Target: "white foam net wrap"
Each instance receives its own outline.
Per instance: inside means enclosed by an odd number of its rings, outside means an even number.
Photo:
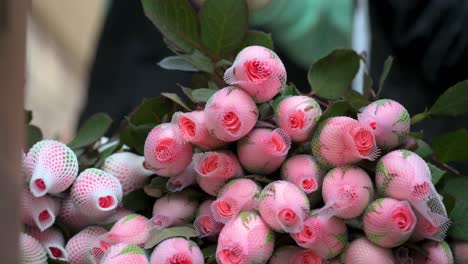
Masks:
[[[24,264],[47,264],[47,257],[46,252],[39,242],[31,236],[21,232],[19,242],[20,240],[21,263]]]

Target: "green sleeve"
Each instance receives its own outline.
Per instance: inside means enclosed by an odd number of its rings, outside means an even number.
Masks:
[[[250,23],[255,26],[263,27],[271,31],[275,43],[283,49],[289,57],[303,67],[308,68],[312,62],[325,55],[335,48],[347,48],[351,47],[353,5],[351,0],[272,0],[267,6],[260,10],[253,12],[250,17]]]

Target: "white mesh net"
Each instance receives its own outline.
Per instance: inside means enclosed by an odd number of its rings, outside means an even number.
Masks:
[[[42,232],[54,224],[56,216],[58,215],[60,208],[60,202],[56,199],[49,196],[38,197],[34,197],[31,192],[24,188],[22,198],[22,222],[27,225],[32,226],[37,226]]]
[[[95,226],[91,226],[84,229],[70,239],[66,245],[66,250],[69,255],[69,259],[71,264],[77,264],[88,263],[90,253],[89,248],[90,244],[94,243],[98,236],[105,234],[106,232],[105,228]]]
[[[47,257],[46,252],[39,242],[35,239],[29,235],[21,232],[19,241],[20,241],[21,264],[47,264]]]
[[[26,231],[39,242],[45,249],[50,258],[66,261],[68,261],[68,254],[65,248],[65,241],[64,237],[60,231],[56,227],[52,227],[42,232],[36,228],[30,228]]]

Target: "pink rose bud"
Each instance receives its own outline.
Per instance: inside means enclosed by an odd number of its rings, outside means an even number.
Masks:
[[[321,123],[317,129],[312,140],[312,150],[314,157],[318,158],[321,163],[330,167],[339,166],[355,163],[361,160],[365,159],[373,161],[379,156],[379,149],[377,148],[374,136],[370,128],[361,124],[357,120],[347,117],[342,116],[330,118]]]
[[[438,242],[433,241],[429,241],[422,244],[422,249],[427,252],[427,256],[423,256],[418,253],[413,260],[413,263],[418,264],[453,264],[454,260],[451,249],[448,244],[444,241]],[[458,262],[461,263],[466,263],[464,262]]]
[[[205,113],[204,111],[192,111],[194,112],[181,113],[183,112],[178,112],[173,115],[172,121],[178,128],[181,133],[181,135],[184,140],[205,150],[210,150],[218,148],[226,143],[216,138],[211,134],[210,134],[206,126]]]
[[[307,218],[304,222],[303,228],[300,232],[292,234],[291,235],[298,245],[304,248],[311,249],[325,259],[329,259],[338,255],[343,249],[347,240],[347,229],[343,220],[335,217],[325,217],[317,214],[313,214]]]
[[[206,117],[205,122],[207,128],[210,134],[223,141],[231,142],[236,141],[248,134],[254,127],[257,121],[259,113],[256,105],[252,98],[248,94],[241,90],[234,87],[226,87],[213,94],[206,105],[204,111]]]
[[[198,214],[193,224],[195,230],[200,238],[206,237],[210,237],[212,238],[218,235],[224,226],[222,223],[216,222],[211,211],[211,206],[214,201],[215,200],[209,199],[203,202],[199,207]]]
[[[300,232],[303,226],[303,222],[306,218],[309,211],[309,202],[305,194],[295,185],[286,181],[276,181],[267,185],[262,191],[260,195],[259,212],[265,222],[274,230],[278,232],[282,232],[295,233]]]
[[[322,110],[316,101],[310,97],[306,96],[291,96],[280,102],[275,112],[275,118],[276,124],[288,134],[294,142],[304,142],[309,139],[312,131],[322,114]]]
[[[342,218],[347,219],[356,217],[362,214],[373,197],[373,185],[371,179],[365,171],[357,167],[351,166],[347,166],[343,167],[338,167],[328,172],[324,179],[322,191],[322,196],[326,206],[319,210],[319,213],[326,215],[333,215]]]
[[[171,191],[172,192],[177,192],[182,190],[191,185],[195,184],[196,182],[196,174],[197,174],[194,168],[194,162],[192,161],[182,173],[176,175],[169,178],[166,185],[167,190]]]
[[[162,229],[171,226],[175,225],[188,224],[192,219],[195,213],[197,205],[197,202],[192,199],[187,195],[180,193],[176,193],[172,194],[168,194],[158,199],[155,203],[153,207],[153,216],[151,220],[153,223],[156,229]]]
[[[112,224],[112,225],[114,224],[121,219],[130,215],[134,214],[135,213],[131,211],[122,207],[118,207],[113,214],[108,217],[104,219],[99,221],[100,223],[105,225]]]
[[[272,258],[270,259],[269,264],[317,264],[328,263],[323,260],[321,256],[314,251],[310,249],[305,249],[295,246],[284,246],[277,249],[273,254]]]
[[[144,251],[139,247],[135,245],[123,243],[119,243],[110,247],[106,252],[101,261],[102,264],[147,264],[149,263]]]
[[[366,210],[363,217],[364,231],[368,239],[372,242],[382,247],[390,248],[399,246],[408,240],[414,229],[416,224],[416,217],[407,201],[400,201],[390,198],[380,198],[370,204]]]
[[[457,241],[452,244],[453,253],[455,261],[455,263],[468,263],[468,242]]]
[[[250,95],[258,102],[265,102],[272,99],[280,90],[285,84],[287,79],[285,67],[279,57],[270,49],[260,46],[248,46],[238,53],[232,66],[225,71],[224,79],[227,84],[239,87]]]
[[[249,211],[257,209],[258,205],[258,199],[261,189],[253,180],[247,179],[234,179],[227,183],[220,191],[216,200],[212,203],[211,207],[212,215],[217,222],[225,223],[236,216],[236,215],[242,211]]]
[[[73,185],[71,190],[71,194],[74,204],[80,209],[81,213],[90,217],[99,218],[104,218],[110,216],[121,201],[122,199],[122,187],[118,179],[112,175],[100,169],[91,168],[83,171],[80,174]]]
[[[104,228],[96,226],[89,226],[84,229],[75,235],[67,242],[66,246],[66,250],[69,255],[69,260],[71,264],[85,264],[89,263],[89,256],[91,252],[91,246],[99,237],[107,232]]]
[[[144,166],[145,157],[128,152],[119,152],[111,155],[106,159],[101,169],[111,174],[117,178],[122,186],[123,196],[133,191],[143,187],[145,183],[153,173]]]
[[[78,174],[78,163],[77,158],[73,151],[63,143],[52,140],[42,140],[34,145],[29,151],[25,161],[28,174],[28,178],[31,177],[29,183],[29,188],[31,192],[35,197],[39,197],[43,196],[47,193],[56,194],[64,191],[72,185]]]
[[[58,221],[72,231],[76,232],[81,230],[86,227],[97,222],[96,220],[101,220],[99,219],[94,219],[91,217],[84,215],[80,210],[73,202],[71,195],[67,195],[65,199],[62,200],[62,205],[60,209],[58,217]]]
[[[148,218],[138,214],[131,214],[116,222],[113,226],[111,230],[104,236],[106,241],[113,244],[122,243],[140,245],[144,244],[149,238],[152,227]]]
[[[274,233],[270,230],[268,226],[256,212],[252,211],[244,211],[225,225],[219,236],[216,254],[217,261],[221,264],[250,263],[266,263],[272,254],[274,246]]]
[[[286,157],[291,146],[291,141],[289,136],[281,129],[256,128],[249,133],[246,137],[238,141],[237,148],[238,157],[240,162],[245,169],[250,172],[265,175],[273,172],[279,168]]]
[[[197,181],[202,190],[211,195],[216,196],[218,192],[229,179],[243,175],[242,167],[234,154],[229,151],[219,151],[215,152],[209,152],[194,154],[193,156],[194,168],[198,175]]]
[[[31,192],[24,188],[22,200],[22,222],[27,225],[32,226],[37,226],[42,232],[50,227],[55,223],[55,219],[59,212],[60,208],[60,202],[56,199],[49,196],[48,195],[40,197],[34,197]]]
[[[407,200],[414,208],[420,214],[430,222],[434,227],[445,230],[448,230],[449,221],[445,207],[434,186],[431,181],[431,173],[429,168],[424,160],[416,154],[407,150],[395,150],[382,157],[377,164],[376,171],[376,183],[378,190],[381,195],[401,200]],[[441,241],[445,235],[445,232],[436,240]]]
[[[369,241],[367,238],[363,237],[352,241],[346,251],[344,258],[345,259],[344,263],[361,264],[377,263],[380,264],[395,264],[396,262],[392,254],[391,249],[383,248],[376,245]]]
[[[29,228],[28,233],[33,237],[43,246],[50,258],[64,261],[68,261],[68,254],[65,248],[65,240],[63,235],[56,227],[52,227],[42,232],[36,228]]]
[[[407,110],[402,105],[395,101],[387,99],[382,99],[374,102],[365,107],[359,115],[358,113],[358,119],[362,124],[370,127],[374,133],[375,139],[379,147],[383,149],[392,149],[404,143],[410,131],[410,116]]]
[[[202,253],[200,249],[196,243],[190,240],[184,238],[176,237],[167,239],[158,244],[154,250],[151,256],[150,264],[167,264],[171,263],[190,264],[204,264],[204,258]]]
[[[21,233],[19,238],[20,250],[20,259],[22,264],[47,264],[47,256],[46,252],[39,242],[31,236],[25,233]]]
[[[287,159],[283,164],[281,168],[281,175],[282,179],[290,182],[297,186],[308,195],[318,190],[321,185],[322,185],[323,179],[325,173],[313,157],[309,155],[296,155]]]
[[[169,123],[165,123],[157,126],[151,130],[146,139],[144,147],[144,153],[145,159],[151,170],[152,170],[158,175],[168,177],[182,173],[191,161],[193,150],[192,144],[184,143],[180,135],[180,133],[176,125]]]
[[[432,224],[429,219],[425,217],[416,210],[414,212],[417,218],[417,222],[414,231],[411,236],[411,240],[415,241],[419,241],[425,239],[429,239],[437,241],[442,241],[445,237],[450,224],[450,222],[448,221],[438,224]]]

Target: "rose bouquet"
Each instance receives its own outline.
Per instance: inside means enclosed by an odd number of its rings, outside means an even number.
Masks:
[[[123,121],[118,133],[106,139],[101,137],[109,127],[110,119],[106,114],[97,114],[85,123],[74,140],[67,145],[54,140],[43,140],[34,133],[38,129],[28,124],[28,145],[23,156],[23,172],[26,182],[22,200],[24,231],[20,236],[22,263],[133,263],[137,264],[268,263],[449,263],[466,261],[468,240],[464,218],[468,216],[464,193],[459,188],[467,183],[448,162],[461,159],[443,144],[453,144],[467,132],[457,131],[434,142],[434,151],[423,141],[419,132],[410,132],[410,125],[430,116],[463,114],[456,104],[448,111],[441,104],[458,100],[455,95],[468,86],[462,83],[450,88],[430,110],[411,118],[405,107],[393,100],[378,98],[371,85],[364,86],[364,95],[348,89],[363,57],[351,50],[337,50],[313,64],[307,76],[313,92],[301,93],[287,78],[287,72],[281,60],[273,50],[270,35],[257,31],[246,31],[247,8],[243,1],[206,1],[198,16],[187,1],[144,0],[143,5],[148,16],[165,36],[168,45],[178,56],[164,59],[160,64],[164,68],[195,71],[192,87],[181,87],[189,101],[171,93],[146,100]],[[221,24],[218,12],[229,14]],[[176,17],[181,14],[191,23],[183,23]],[[445,240],[453,244],[452,250]]]

